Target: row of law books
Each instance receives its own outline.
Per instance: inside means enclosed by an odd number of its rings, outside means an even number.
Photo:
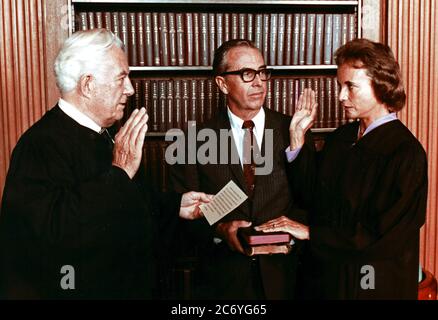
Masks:
[[[75,30],[83,30],[97,28],[108,28],[121,38],[125,45],[131,66],[211,66],[215,50],[225,41],[238,38],[252,40],[263,53],[266,63],[270,65],[330,65],[334,63],[333,56],[338,47],[357,37],[357,13],[204,13],[192,12],[188,13],[160,12],[103,12],[81,11],[76,14]]]
[[[172,128],[179,128],[187,131],[189,121],[196,121],[196,124],[201,124],[208,120],[217,112],[218,108],[226,106],[226,98],[220,91],[212,79],[194,79],[190,80],[182,79],[164,80],[134,79],[132,81],[135,93],[129,100],[128,108],[125,112],[125,118],[129,117],[130,113],[137,108],[145,107],[149,115],[148,126],[148,132],[159,132],[163,133]],[[338,83],[334,77],[315,77],[313,78],[273,78],[267,82],[267,91],[265,107],[291,116],[294,114],[298,102],[298,98],[305,88],[312,88],[316,92],[319,106],[315,128],[334,128],[347,122],[343,109],[339,107],[338,94]]]

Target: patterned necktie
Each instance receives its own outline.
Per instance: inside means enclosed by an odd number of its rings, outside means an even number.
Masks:
[[[242,128],[245,130],[243,142],[243,170],[244,176],[246,183],[249,197],[253,196],[255,185],[255,174],[254,149],[257,143],[255,140],[255,138],[253,130],[255,125],[253,121],[249,120],[244,122]]]

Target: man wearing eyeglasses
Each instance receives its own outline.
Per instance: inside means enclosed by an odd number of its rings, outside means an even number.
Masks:
[[[296,221],[304,221],[304,212],[295,208],[294,199],[287,177],[288,166],[285,151],[289,144],[289,131],[290,117],[263,107],[267,91],[267,82],[271,77],[271,69],[267,68],[260,50],[251,41],[236,39],[223,43],[214,53],[213,72],[215,81],[222,93],[226,95],[227,107],[219,110],[216,116],[206,123],[203,127],[213,129],[219,135],[220,130],[226,129],[232,131],[229,151],[235,148],[239,156],[240,163],[233,163],[229,152],[229,162],[225,164],[221,162],[180,166],[172,170],[173,185],[177,191],[194,190],[215,194],[232,179],[248,196],[248,199],[235,210],[210,227],[205,220],[189,221],[187,235],[198,235],[195,239],[201,246],[201,258],[200,269],[197,275],[199,281],[198,298],[217,299],[294,299],[295,279],[297,263],[297,242],[289,254],[279,254],[247,256],[237,233],[240,228],[253,227],[278,217],[285,215]],[[259,150],[264,157],[270,157],[273,162],[272,170],[269,174],[254,175],[255,163],[246,159],[245,151],[248,134],[250,132],[251,149]]]

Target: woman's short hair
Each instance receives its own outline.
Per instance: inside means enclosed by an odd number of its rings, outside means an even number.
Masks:
[[[253,48],[259,50],[252,41],[244,39],[233,39],[223,43],[222,45],[215,50],[214,54],[213,65],[212,64],[213,70],[213,76],[217,76],[226,71],[227,65],[226,56],[228,52],[232,49],[236,47],[246,47]]]
[[[356,39],[346,43],[337,50],[335,54],[335,61],[338,67],[344,64],[348,64],[355,68],[361,68],[366,69],[368,75],[371,79],[371,84],[375,95],[378,101],[385,104],[391,112],[398,111],[404,107],[406,99],[405,91],[403,86],[401,73],[399,65],[394,56],[389,46],[365,39]]]
[[[68,92],[72,90],[76,87],[80,77],[87,73],[97,74],[105,66],[105,55],[110,48],[114,45],[124,50],[123,42],[116,36],[112,32],[105,29],[93,29],[91,30],[79,31],[75,33],[65,41],[55,60],[54,67],[57,84],[61,92]]]

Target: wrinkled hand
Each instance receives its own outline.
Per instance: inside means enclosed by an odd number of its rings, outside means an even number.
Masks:
[[[179,215],[181,218],[191,220],[197,219],[203,217],[202,211],[200,210],[199,205],[203,203],[208,203],[213,199],[213,195],[208,195],[204,193],[200,192],[191,191],[183,194],[181,201],[181,205]]]
[[[289,130],[290,132],[290,146],[291,150],[301,147],[304,143],[305,139],[305,134],[307,131],[313,124],[316,118],[317,106],[316,97],[315,92],[311,89],[304,89],[303,94],[299,98],[296,110],[291,121]]]
[[[226,241],[231,250],[239,252],[244,254],[243,248],[237,236],[237,232],[239,228],[249,227],[252,223],[247,221],[241,220],[235,220],[229,222],[219,223],[216,228],[216,232],[220,238]]]
[[[131,179],[132,179],[136,172],[137,172],[141,162],[143,145],[148,126],[147,125],[148,116],[144,107],[140,109],[135,109],[125,124],[116,135],[113,153],[113,159],[112,164],[119,167],[125,171]]]
[[[282,215],[281,217],[271,220],[254,228],[258,231],[269,232],[286,232],[290,234],[294,237],[301,240],[309,240],[309,227],[307,226],[292,220]]]

